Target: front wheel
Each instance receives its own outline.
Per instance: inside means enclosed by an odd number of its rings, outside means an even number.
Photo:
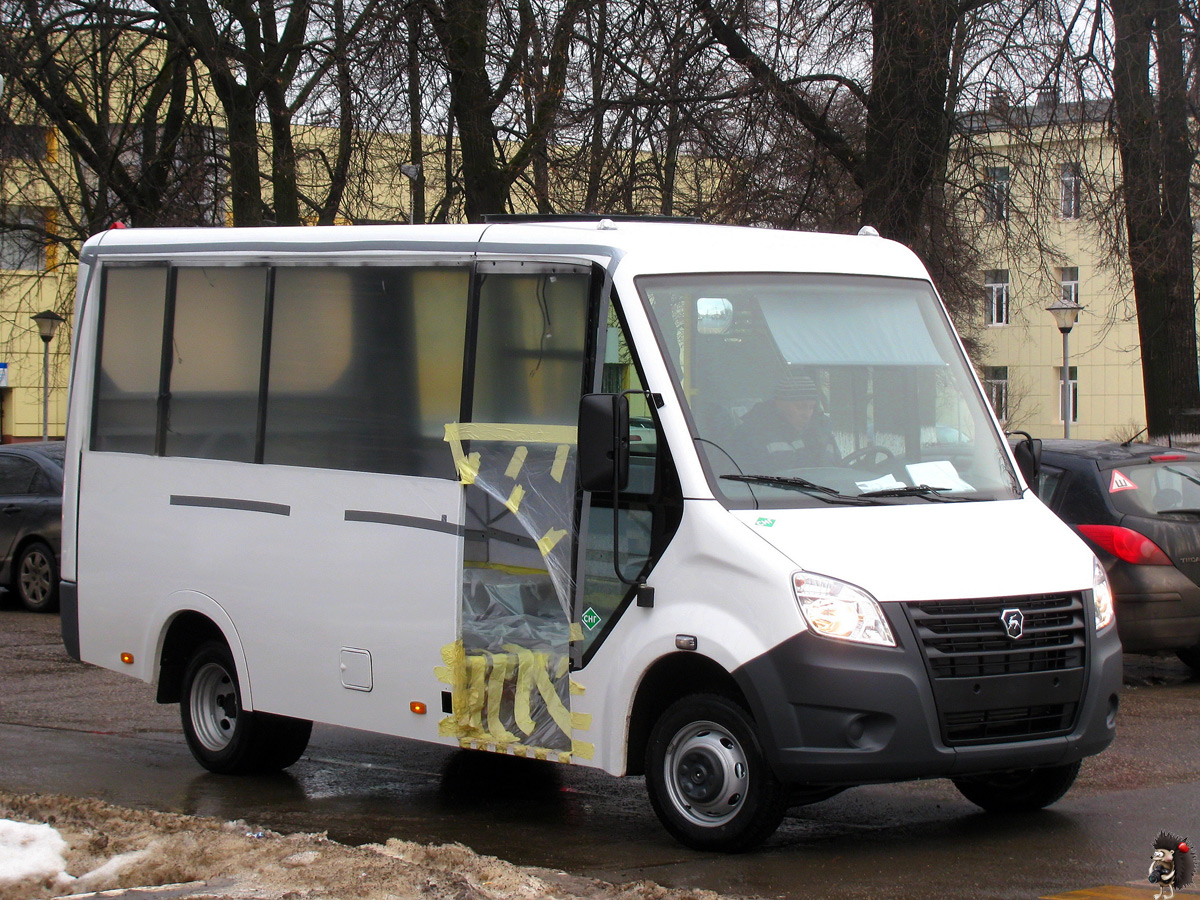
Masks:
[[[1011,812],[1032,811],[1051,805],[1065,795],[1076,779],[1081,765],[1077,762],[1069,765],[1019,770],[953,779],[954,785],[966,799],[990,812]]]
[[[181,701],[181,719],[186,740],[193,755],[202,766],[217,774],[247,774],[279,771],[296,762],[307,747],[312,725],[310,721],[244,710],[233,655],[223,642],[211,641],[200,646],[189,659],[184,676]]]
[[[698,850],[744,851],[764,842],[777,828],[787,808],[787,795],[765,759],[751,718],[741,706],[721,695],[702,694],[682,698],[667,709],[652,729],[646,757],[647,786],[652,806],[667,831],[684,844]]]

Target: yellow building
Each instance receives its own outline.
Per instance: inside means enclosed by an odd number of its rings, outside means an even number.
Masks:
[[[1044,96],[1035,106],[1019,108],[995,108],[968,120],[976,172],[980,245],[984,262],[980,276],[982,295],[977,321],[980,348],[975,362],[999,416],[1011,430],[1020,429],[1042,438],[1063,437],[1065,429],[1062,408],[1063,337],[1048,307],[1062,300],[1084,307],[1068,336],[1071,438],[1127,440],[1146,425],[1138,331],[1127,260],[1111,246],[1123,226],[1115,196],[1120,163],[1110,126],[1108,102],[1060,103]]]

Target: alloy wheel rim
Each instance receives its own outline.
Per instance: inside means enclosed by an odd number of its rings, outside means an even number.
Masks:
[[[49,595],[51,586],[51,573],[49,561],[44,554],[35,551],[25,556],[21,563],[20,576],[21,589],[24,598],[33,603],[39,605],[45,601]]]

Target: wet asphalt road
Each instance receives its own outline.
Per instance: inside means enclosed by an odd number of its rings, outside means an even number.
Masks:
[[[1129,897],[1153,895],[1145,879],[1151,841],[1161,828],[1181,832],[1200,842],[1200,682],[1174,658],[1129,657],[1117,742],[1104,754],[1085,763],[1081,779],[1063,801],[1036,815],[998,816],[981,813],[944,781],[856,788],[817,805],[796,809],[764,849],[741,857],[698,853],[681,848],[662,831],[645,797],[642,779],[617,779],[585,769],[463,752],[344,729],[316,726],[307,754],[284,775],[265,778],[228,778],[208,774],[194,763],[181,737],[177,706],[157,706],[150,686],[69,659],[59,642],[57,617],[34,616],[0,600],[0,790],[95,796],[120,805],[235,819],[279,831],[326,831],[335,840],[355,844],[398,838],[426,842],[456,841],[516,863],[541,866],[616,882],[647,879],[670,886],[766,897],[918,898],[922,897],[1033,898],[1106,885],[1122,886]]]

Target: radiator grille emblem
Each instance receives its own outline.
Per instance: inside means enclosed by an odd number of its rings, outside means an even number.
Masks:
[[[1009,639],[1016,640],[1022,637],[1024,633],[1024,615],[1020,609],[1006,609],[1001,612],[1000,618]]]

